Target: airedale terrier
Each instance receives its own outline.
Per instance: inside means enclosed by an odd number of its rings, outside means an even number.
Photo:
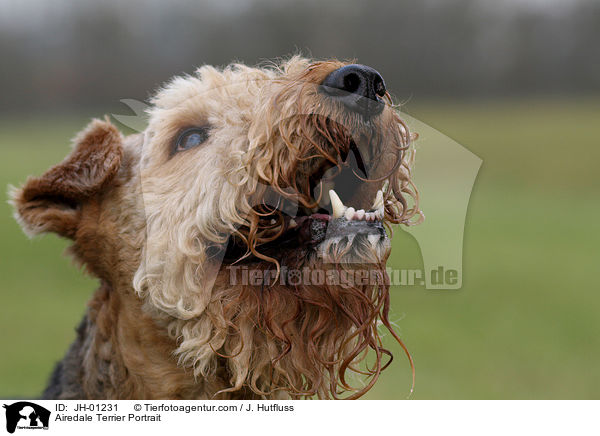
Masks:
[[[75,138],[73,151],[63,162],[11,193],[18,220],[29,236],[50,231],[73,241],[69,253],[101,282],[77,331],[77,338],[55,370],[43,398],[68,399],[182,399],[357,398],[371,388],[392,357],[382,344],[379,329],[385,327],[401,343],[389,322],[389,280],[384,267],[390,252],[391,224],[410,225],[421,220],[417,193],[411,179],[411,135],[393,103],[379,72],[367,66],[336,61],[315,62],[295,56],[287,61],[258,68],[236,64],[220,69],[203,65],[194,75],[174,78],[152,98],[146,131],[124,137],[108,120],[95,120]]]

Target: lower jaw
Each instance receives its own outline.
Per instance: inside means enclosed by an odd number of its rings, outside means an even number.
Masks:
[[[243,244],[229,244],[224,253],[223,263],[232,265],[251,264],[257,265],[264,263],[273,266],[277,263],[282,266],[287,265],[297,265],[316,262],[339,263],[384,264],[390,252],[390,241],[382,221],[366,221],[348,220],[344,218],[334,218],[329,215],[314,214],[297,219],[290,238],[279,238],[267,244],[258,246],[257,251],[264,256],[257,257],[253,255],[248,255],[247,250]]]
[[[310,233],[311,244],[316,247],[318,252],[325,252],[331,250],[346,254],[354,252],[366,254],[385,254],[389,249],[390,242],[386,231],[382,221],[369,221],[348,220],[343,217],[335,219],[330,218],[326,220],[312,219],[308,225],[308,229]]]
[[[372,232],[351,234],[347,235],[332,235],[324,240],[316,246],[316,254],[318,259],[324,263],[337,264],[344,266],[359,265],[362,267],[369,265],[384,266],[391,251],[391,243],[384,230],[384,235]]]

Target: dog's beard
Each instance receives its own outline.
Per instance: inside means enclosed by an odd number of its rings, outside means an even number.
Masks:
[[[391,353],[383,347],[378,327],[379,322],[391,330],[388,318],[389,302],[389,283],[384,264],[385,257],[366,240],[354,242],[361,248],[353,248],[353,256],[364,260],[364,264],[350,263],[347,248],[344,243],[332,243],[323,248],[324,252],[296,265],[288,265],[275,276],[272,262],[255,263],[247,272],[262,277],[264,281],[261,285],[242,283],[244,279],[241,269],[225,268],[220,279],[232,280],[232,271],[236,271],[236,286],[215,286],[213,299],[222,303],[209,306],[208,311],[215,326],[221,326],[227,333],[217,341],[210,341],[216,355],[224,358],[232,378],[233,387],[224,391],[232,391],[247,386],[258,395],[271,396],[281,389],[293,396],[315,396],[322,398],[359,397],[371,387],[391,360]],[[292,282],[291,275],[302,271],[311,273]],[[368,366],[363,361],[371,349],[375,358]],[[352,372],[362,376],[357,380],[350,376]],[[321,273],[321,279],[315,279],[315,272]]]

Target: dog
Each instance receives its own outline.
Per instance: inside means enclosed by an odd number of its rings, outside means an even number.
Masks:
[[[257,68],[235,63],[221,69],[203,65],[194,75],[174,78],[151,98],[147,129],[124,137],[108,119],[94,120],[75,138],[72,152],[64,161],[37,178],[30,178],[11,194],[17,220],[29,236],[51,231],[73,241],[68,252],[100,283],[77,330],[76,339],[54,371],[42,397],[46,399],[205,399],[358,398],[371,388],[392,357],[383,346],[379,329],[383,326],[405,347],[389,322],[389,280],[384,267],[390,252],[391,224],[414,225],[422,220],[417,191],[411,179],[414,136],[402,120],[380,74],[371,67],[336,60],[316,61],[297,56]]]

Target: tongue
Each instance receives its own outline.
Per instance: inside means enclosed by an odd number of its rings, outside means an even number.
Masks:
[[[331,218],[330,214],[316,213],[310,216],[310,218],[320,220],[329,221]]]

